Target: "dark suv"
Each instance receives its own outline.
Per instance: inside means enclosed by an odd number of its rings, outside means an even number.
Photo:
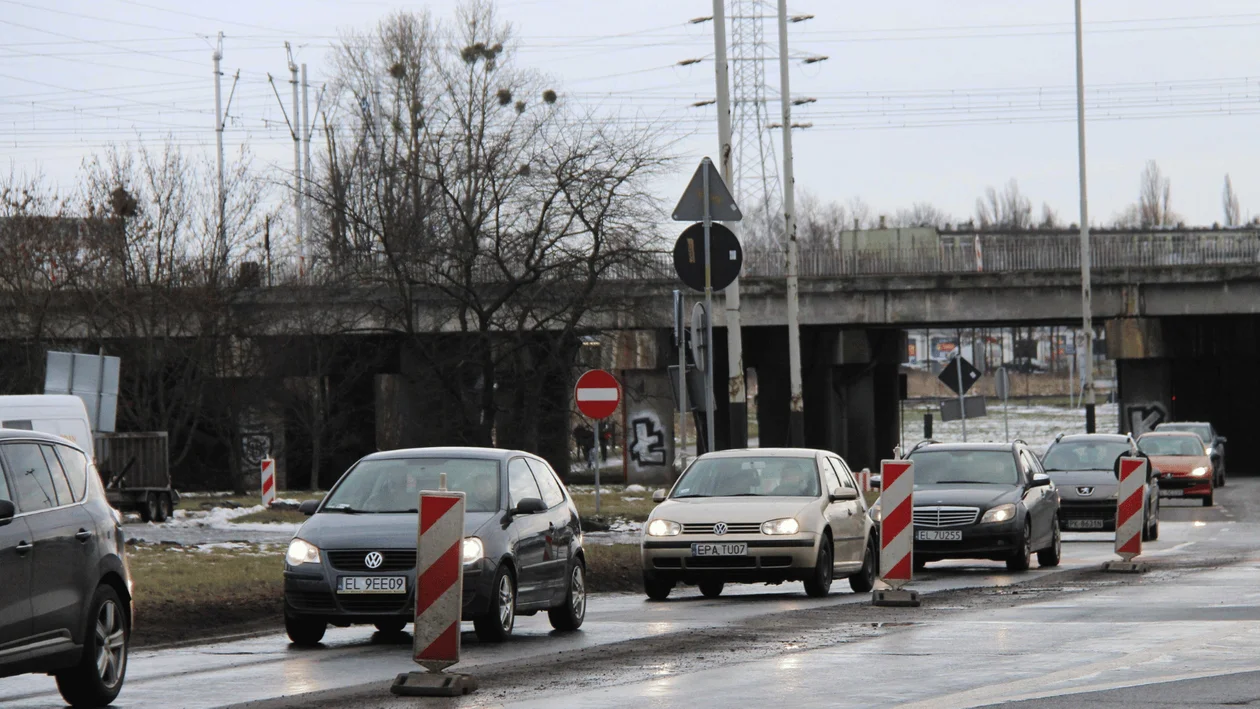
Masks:
[[[131,581],[125,558],[121,517],[108,505],[96,468],[80,449],[55,436],[27,431],[0,429],[0,677],[36,672],[54,675],[64,700],[77,708],[109,705],[121,691],[125,675],[132,616]]]

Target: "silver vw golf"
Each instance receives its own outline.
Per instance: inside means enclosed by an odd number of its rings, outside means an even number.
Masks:
[[[677,583],[696,583],[706,597],[720,596],[727,582],[765,582],[803,581],[809,596],[827,596],[835,576],[847,577],[854,591],[870,591],[877,573],[878,559],[865,500],[845,462],[832,452],[807,449],[748,449],[716,452],[700,456],[686,470],[668,494],[659,490],[654,496],[660,503],[648,518],[641,543],[645,593],[654,600],[665,600]]]

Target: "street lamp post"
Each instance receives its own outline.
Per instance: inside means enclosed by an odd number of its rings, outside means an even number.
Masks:
[[[1087,199],[1083,57],[1081,0],[1075,0],[1076,73],[1080,207],[1080,257],[1083,331],[1084,340],[1083,387],[1086,415],[1086,433],[1094,433],[1096,429],[1094,377],[1090,241]]]

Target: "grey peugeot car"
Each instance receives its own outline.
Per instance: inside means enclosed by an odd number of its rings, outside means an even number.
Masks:
[[[1115,531],[1119,482],[1119,459],[1124,456],[1146,458],[1130,435],[1118,434],[1059,434],[1047,449],[1042,459],[1043,468],[1057,486],[1061,499],[1059,522],[1061,528],[1070,531]],[[1148,459],[1145,489],[1146,503],[1142,537],[1144,541],[1155,541],[1159,534],[1159,473],[1151,466]]]
[[[60,437],[35,432],[0,428],[0,677],[29,673],[53,674],[63,698],[74,707],[95,707],[111,704],[121,691],[125,677],[132,618],[132,585],[125,556],[121,517],[109,506],[97,471],[85,452]]]
[[[374,453],[356,462],[320,502],[305,502],[302,511],[313,516],[298,531],[286,553],[284,577],[284,615],[287,632],[294,644],[308,646],[320,643],[328,625],[374,624],[381,632],[398,632],[414,618],[419,494],[424,490],[438,490],[443,473],[449,490],[465,492],[463,620],[472,620],[479,640],[501,642],[512,633],[516,616],[546,611],[554,629],[575,631],[584,621],[586,606],[585,562],[578,510],[557,475],[543,459],[525,452],[483,448],[417,448]]]

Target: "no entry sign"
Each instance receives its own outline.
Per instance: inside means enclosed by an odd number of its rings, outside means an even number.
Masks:
[[[590,418],[598,420],[611,416],[617,408],[621,399],[620,385],[612,375],[602,370],[589,370],[580,377],[575,387],[575,401],[580,412]]]

